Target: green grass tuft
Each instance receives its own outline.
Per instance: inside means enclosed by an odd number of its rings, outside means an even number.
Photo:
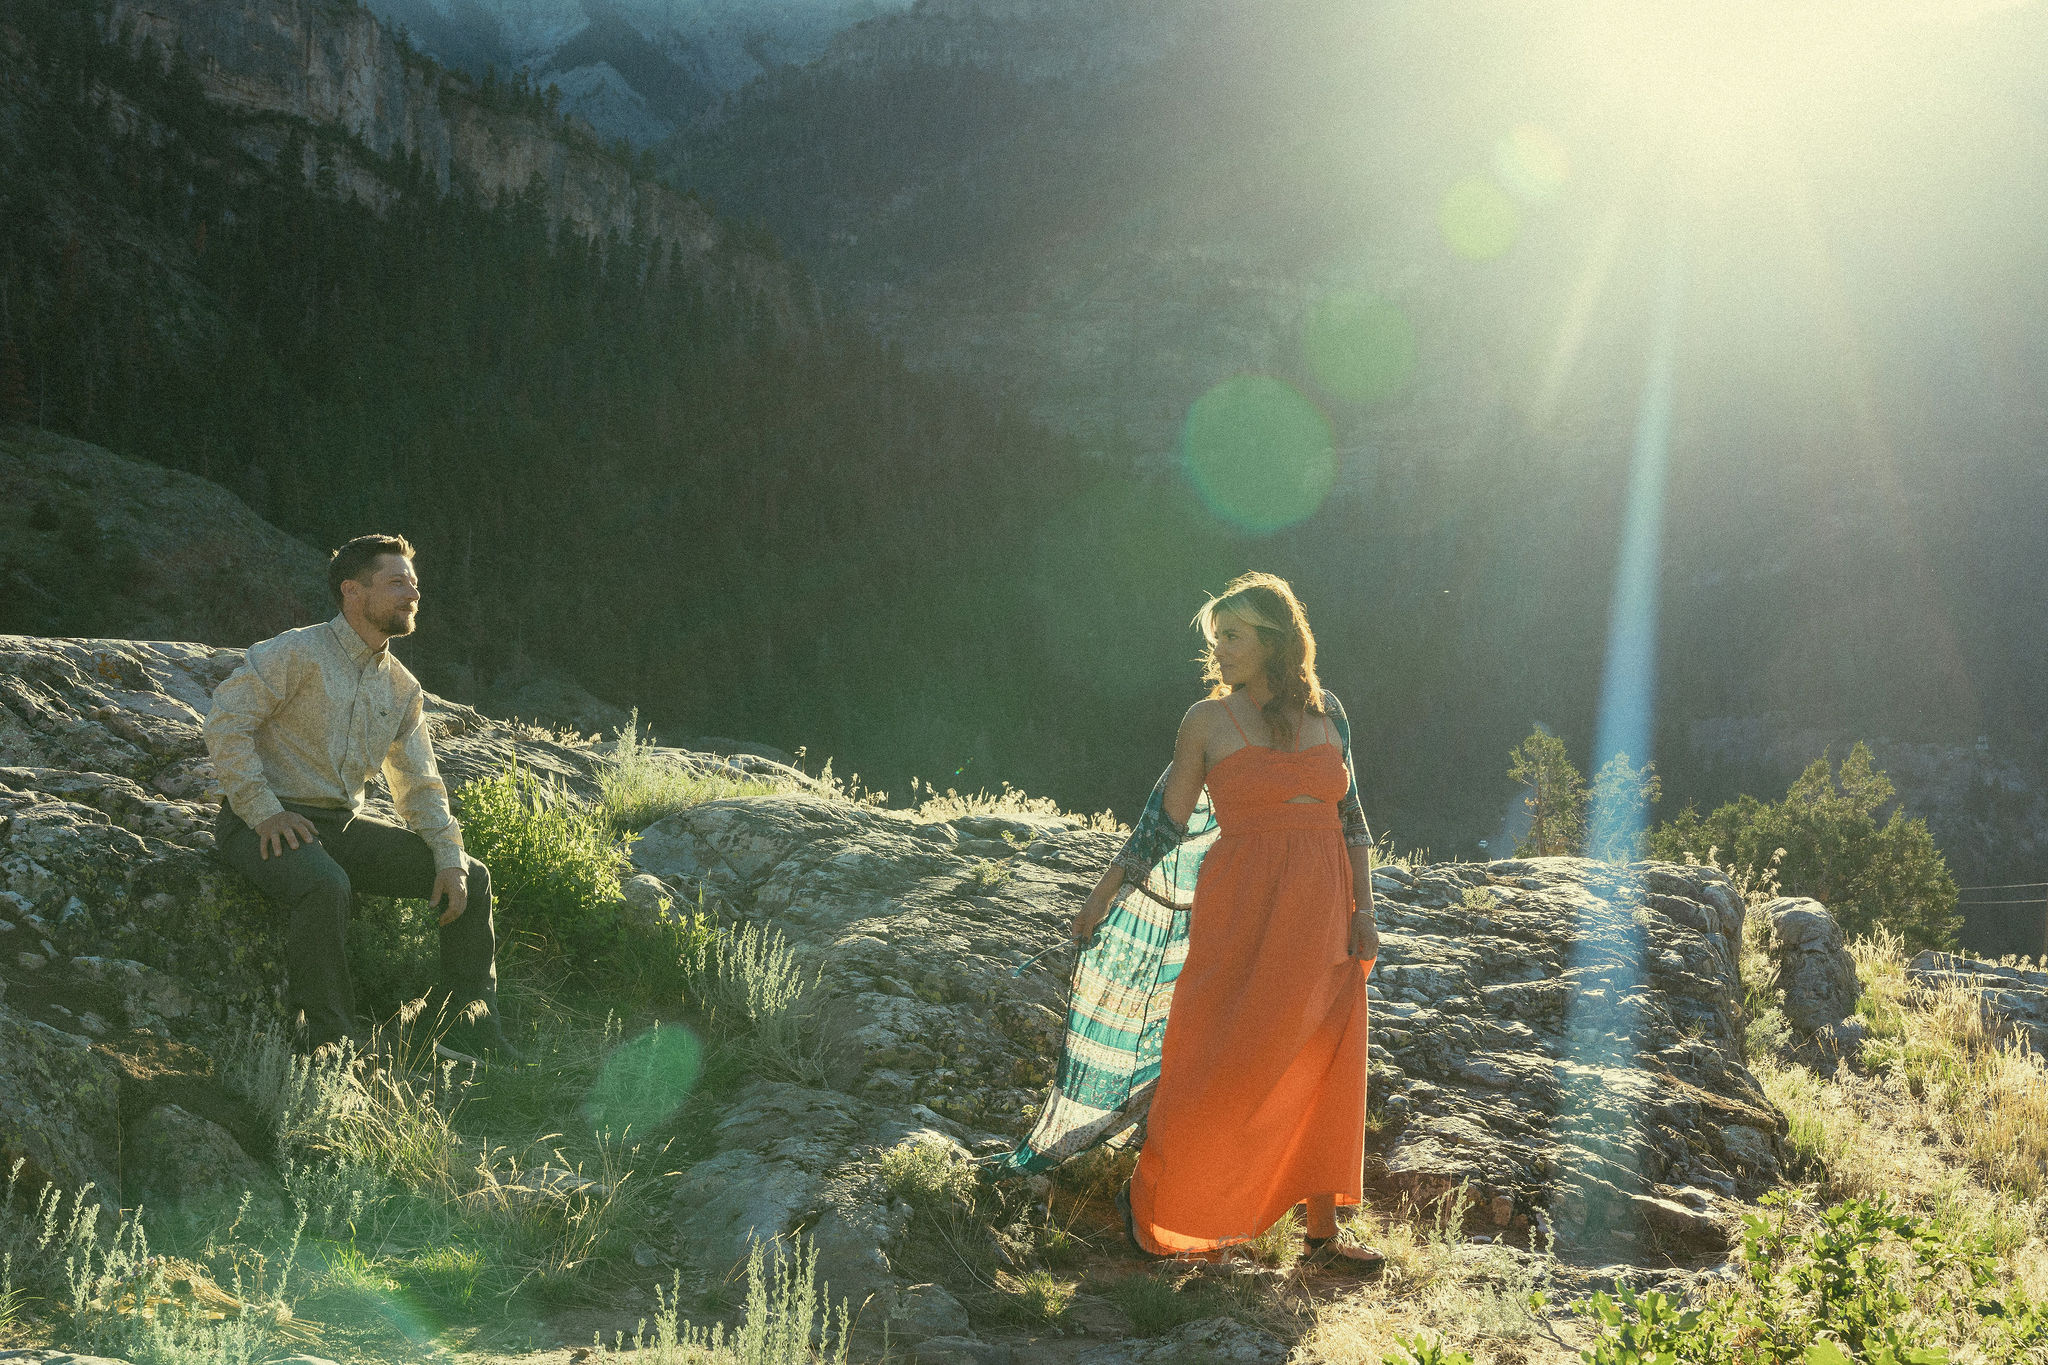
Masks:
[[[623,832],[638,832],[663,819],[709,801],[773,795],[793,790],[793,784],[693,765],[682,760],[660,756],[639,740],[637,708],[627,728],[620,732],[598,775],[600,793],[598,807],[612,827]]]

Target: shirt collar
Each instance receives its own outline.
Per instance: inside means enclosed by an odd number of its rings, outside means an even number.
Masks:
[[[352,662],[359,668],[372,661],[373,657],[388,657],[388,641],[385,649],[373,651],[348,621],[345,614],[339,614],[328,623],[338,642]]]

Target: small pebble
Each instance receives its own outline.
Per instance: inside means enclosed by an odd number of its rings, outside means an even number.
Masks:
[[[46,964],[47,960],[43,955],[27,951],[17,953],[17,961],[22,968],[29,971],[40,971]]]

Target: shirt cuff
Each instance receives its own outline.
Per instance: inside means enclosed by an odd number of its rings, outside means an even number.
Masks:
[[[235,815],[247,826],[252,829],[283,812],[283,806],[267,788],[261,790],[257,798],[246,809],[230,800],[229,805]]]
[[[437,841],[431,844],[437,872],[453,868],[460,869],[465,867],[465,852],[459,843],[443,843]]]

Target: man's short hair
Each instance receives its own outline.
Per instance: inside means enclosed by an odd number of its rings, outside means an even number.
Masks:
[[[394,554],[410,559],[415,555],[414,549],[404,537],[390,534],[366,534],[352,539],[332,553],[328,571],[328,581],[331,593],[338,606],[342,601],[342,585],[346,580],[362,580],[380,556]]]

